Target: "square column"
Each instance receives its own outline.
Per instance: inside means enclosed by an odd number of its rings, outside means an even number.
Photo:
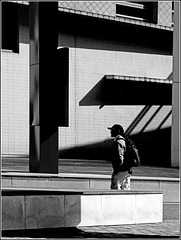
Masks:
[[[180,127],[179,123],[180,123],[179,119],[180,99],[179,100],[180,92],[180,65],[179,58],[180,54],[179,43],[179,37],[180,23],[179,19],[180,15],[180,2],[178,1],[174,1],[174,21],[173,42],[173,76],[172,97],[172,140],[171,147],[172,151],[171,156],[171,166],[174,167],[179,167],[179,157],[180,153],[179,146],[180,148],[179,139]]]
[[[57,107],[58,91],[59,87],[57,77],[57,57],[58,35],[57,31],[58,13],[58,2],[30,2],[30,151],[29,168],[30,172],[54,173],[58,173],[58,119],[57,115],[58,110]]]

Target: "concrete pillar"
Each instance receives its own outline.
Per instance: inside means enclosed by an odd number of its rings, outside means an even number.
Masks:
[[[58,89],[59,89],[57,77],[57,58],[58,36],[57,26],[58,22],[58,2],[30,2],[30,151],[29,168],[30,172],[58,173],[58,109],[57,105],[58,99]]]
[[[180,52],[179,45],[179,40],[180,20],[179,21],[180,13],[180,2],[178,1],[174,1],[174,21],[173,42],[173,77],[172,98],[172,140],[171,147],[172,151],[171,156],[171,166],[174,167],[179,167],[179,158],[180,154],[179,147],[180,146],[179,141],[179,136],[180,130],[179,119],[180,101],[179,97],[180,97],[180,78],[179,66],[180,68],[179,57]]]

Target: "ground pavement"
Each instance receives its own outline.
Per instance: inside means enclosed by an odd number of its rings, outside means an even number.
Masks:
[[[14,239],[23,238],[35,238],[37,239],[42,238],[46,239],[63,238],[87,238],[85,239],[96,238],[138,238],[145,239],[152,238],[175,239],[179,239],[180,234],[179,233],[179,220],[167,220],[161,223],[151,224],[152,223],[146,224],[129,225],[107,226],[98,226],[86,227],[68,228],[64,228],[44,230],[16,231],[11,232],[7,231],[2,239],[10,239],[7,237],[16,238]]]
[[[58,172],[61,173],[77,173],[97,174],[110,175],[112,172],[111,162],[104,160],[98,160],[76,159],[59,159],[59,163]],[[160,177],[175,178],[179,178],[179,169],[177,168],[156,167],[148,166],[139,166],[141,167],[134,168],[133,171],[133,176]],[[25,172],[29,172],[29,159],[27,158],[23,158],[5,157],[1,159],[2,165],[2,171],[8,171]]]

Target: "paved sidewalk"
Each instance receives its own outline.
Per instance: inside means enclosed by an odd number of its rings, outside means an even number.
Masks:
[[[146,237],[179,237],[179,221],[177,220],[171,220],[167,221],[162,222],[164,223],[145,224],[129,225],[109,226],[89,227],[81,227],[80,229],[84,231],[92,237],[100,238],[101,237],[107,238],[108,237],[112,237],[116,238],[123,237],[141,237],[139,238]]]
[[[131,225],[105,226],[80,227],[74,228],[64,228],[44,230],[38,230],[20,231],[6,232],[2,239],[8,239],[8,237],[12,239],[27,238],[35,238],[37,239],[42,238],[46,239],[65,238],[83,238],[88,239],[95,238],[93,239],[100,238],[139,238],[143,239],[154,238],[170,238],[179,239],[180,233],[179,224],[179,220],[167,220],[162,223],[144,224]]]
[[[76,159],[59,159],[59,173],[77,173],[92,174],[111,175],[112,171],[112,169],[111,162],[104,160],[96,160]],[[158,177],[175,178],[179,178],[179,169],[177,168],[155,167],[149,166],[139,166],[141,167],[133,168],[133,176],[150,177]],[[29,172],[29,158],[25,158],[3,157],[2,160],[2,171],[5,172]]]

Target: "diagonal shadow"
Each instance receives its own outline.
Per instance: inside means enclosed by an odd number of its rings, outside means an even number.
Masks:
[[[161,128],[166,121],[171,115],[172,114],[172,110],[170,110],[170,111],[163,120],[157,128],[156,130],[162,129]]]
[[[161,109],[163,106],[161,106],[163,105],[159,106],[150,118],[143,127],[140,132],[140,133],[144,132],[144,131],[146,128],[151,122],[157,114]]]
[[[126,137],[127,136],[131,134],[131,133],[137,125],[146,114],[150,109],[152,107],[150,104],[149,106],[145,106],[137,116],[135,119],[130,125],[125,132]]]

